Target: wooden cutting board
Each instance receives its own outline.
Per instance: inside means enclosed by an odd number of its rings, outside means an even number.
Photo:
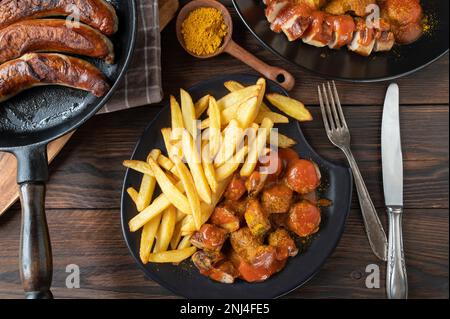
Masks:
[[[19,196],[18,188],[16,181],[17,162],[14,156],[10,154],[0,152],[0,216],[13,204],[18,200]],[[179,4],[178,0],[159,0],[160,29],[162,30],[172,19],[178,10]],[[49,163],[53,160],[63,147],[70,139],[74,132],[72,132],[56,140],[49,144],[47,150]]]

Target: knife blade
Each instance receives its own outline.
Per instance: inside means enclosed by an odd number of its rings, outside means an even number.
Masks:
[[[389,86],[386,94],[383,112],[382,123],[381,144],[383,184],[385,202],[387,209],[389,223],[388,256],[386,283],[387,295],[389,299],[407,299],[408,287],[403,247],[402,228],[403,202],[403,161],[401,143],[400,125],[399,116],[399,86],[394,83]]]
[[[383,183],[385,202],[387,206],[403,206],[403,166],[399,118],[399,90],[398,85],[394,83],[389,86],[386,95],[383,112],[382,122],[381,145],[382,161]]]

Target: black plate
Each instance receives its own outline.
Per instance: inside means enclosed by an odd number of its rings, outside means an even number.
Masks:
[[[449,47],[449,0],[431,0],[421,1],[425,13],[431,20],[432,30],[424,35],[416,42],[410,45],[402,46],[395,46],[390,52],[380,53],[375,53],[368,57],[361,56],[344,48],[340,50],[332,50],[328,48],[319,48],[305,44],[301,41],[289,42],[284,34],[278,34],[271,31],[264,13],[264,5],[262,0],[233,0],[234,6],[244,23],[258,40],[267,48],[282,58],[298,66],[324,77],[347,81],[364,82],[371,82],[389,80],[409,74],[422,68],[431,63],[446,53]]]
[[[301,156],[314,160],[320,167],[323,177],[323,190],[321,196],[332,200],[334,205],[323,210],[323,218],[320,230],[306,251],[288,260],[286,268],[264,282],[250,284],[240,280],[231,285],[214,282],[199,273],[191,261],[185,261],[179,267],[168,264],[142,264],[139,257],[139,243],[141,232],[130,233],[127,222],[136,215],[136,208],[125,191],[130,185],[138,189],[142,175],[131,170],[127,170],[124,181],[121,203],[121,218],[123,234],[129,249],[136,262],[146,275],[168,289],[179,295],[191,298],[272,298],[281,296],[300,286],[310,279],[320,268],[335,248],[343,232],[345,223],[350,207],[352,192],[352,177],[349,169],[329,162],[320,157],[309,145],[305,139],[296,121],[292,120],[289,124],[277,125],[281,132],[299,141],[295,149]],[[164,145],[160,132],[161,128],[170,126],[170,114],[168,102],[163,109],[147,128],[138,142],[132,157],[134,159],[144,160],[151,149],[159,148],[165,151]],[[217,98],[227,94],[222,82],[228,80],[235,80],[245,84],[254,84],[258,77],[250,75],[225,75],[197,85],[188,90],[195,100],[209,92]],[[276,92],[287,95],[286,91],[275,83],[269,81],[267,88],[269,92]]]

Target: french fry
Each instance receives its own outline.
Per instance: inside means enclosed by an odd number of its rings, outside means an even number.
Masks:
[[[194,220],[192,215],[188,215],[182,220],[181,231],[182,235],[184,235],[184,234],[196,231],[196,228]],[[201,205],[202,207],[204,203],[201,203]]]
[[[173,250],[177,248],[179,241],[180,243],[181,235],[181,225],[182,225],[181,221],[178,221],[175,226],[174,230],[170,244],[170,248]]]
[[[174,145],[172,138],[172,132],[171,128],[162,128],[161,131],[166,149],[170,159],[173,156],[177,156],[182,157],[182,151],[178,140]]]
[[[237,120],[232,120],[224,130],[223,135],[224,133],[223,141],[221,144],[216,156],[214,160],[214,165],[216,168],[220,166],[227,161],[232,157],[237,147],[240,143],[242,139],[242,130],[239,125]]]
[[[297,144],[298,143],[294,140],[283,134],[277,132],[277,133],[274,132],[273,134],[275,134],[273,139],[270,139],[270,137],[268,137],[267,143],[270,143],[270,145],[275,146],[279,148],[289,148]]]
[[[265,118],[262,122],[256,138],[253,142],[249,147],[249,153],[240,171],[240,176],[249,176],[254,170],[258,161],[259,157],[262,153],[266,144],[267,138],[270,134],[270,130],[271,130],[273,126],[273,122],[269,118]]]
[[[185,195],[179,190],[176,187],[159,166],[151,157],[149,163],[156,179],[162,191],[172,204],[186,214],[191,214],[191,209],[189,203]]]
[[[252,97],[257,96],[260,89],[260,85],[252,85],[239,90],[237,90],[226,95],[217,101],[218,105],[221,110],[223,110],[229,107],[233,106],[237,104],[241,104],[242,102],[247,100]]]
[[[269,111],[263,111],[261,110],[258,114],[255,120],[255,123],[260,124],[264,118],[268,118],[272,120],[274,123],[275,124],[285,123],[289,123],[289,121],[288,117],[278,113]]]
[[[129,222],[129,228],[132,233],[138,230],[151,220],[162,213],[166,209],[172,204],[167,197],[162,193],[156,198],[152,202],[152,203],[141,212],[132,218]],[[183,186],[181,182],[176,184],[177,189],[184,192]]]
[[[161,153],[158,157],[157,162],[159,165],[167,171],[171,172],[174,175],[179,179],[178,171],[176,169],[173,162],[169,158],[162,154]]]
[[[209,132],[209,149],[208,147],[210,157],[213,158],[219,150],[221,143],[221,117],[220,110],[216,101],[213,97],[209,97],[209,117],[210,121]]]
[[[146,174],[150,176],[154,176],[153,172],[149,164],[146,162],[138,160],[124,160],[123,162],[123,166],[134,170],[139,172],[143,174]]]
[[[187,215],[182,212],[181,211],[177,209],[176,212],[176,221],[177,223],[184,219]]]
[[[172,132],[171,128],[162,128],[161,130],[161,134],[163,138],[167,153],[169,156],[170,158],[170,154],[172,153],[172,147],[171,138]]]
[[[171,138],[176,140],[181,139],[181,135],[184,127],[184,122],[182,112],[180,106],[177,101],[175,97],[171,95],[170,98],[171,120],[171,131],[172,133]]]
[[[202,161],[202,165],[205,175],[206,178],[213,194],[214,193],[217,191],[217,181],[215,173],[215,169],[213,163],[210,161],[204,161],[206,160]]]
[[[163,168],[168,171],[170,171],[173,169],[174,165],[174,164],[169,158],[162,154],[160,154],[157,159],[157,163]]]
[[[144,174],[142,178],[140,188],[136,205],[139,212],[146,208],[150,203],[153,196],[154,190],[156,185],[156,181],[154,177],[146,174]],[[161,152],[159,149],[154,149],[149,153],[148,157],[152,157],[153,159],[157,159]]]
[[[232,80],[224,82],[224,84],[225,88],[232,92],[245,88],[245,86],[240,83],[236,81],[235,81]]]
[[[259,111],[259,107],[258,103],[259,99],[258,97],[254,97],[249,99],[240,105],[237,111],[236,115],[236,119],[237,119],[240,126],[240,127],[245,128],[244,129],[249,127],[254,121]]]
[[[163,252],[155,253],[150,254],[149,258],[149,262],[160,263],[179,263],[193,255],[197,249],[193,246],[184,249],[178,250],[172,250]]]
[[[239,109],[240,105],[241,104],[236,104],[234,105],[229,107],[221,111],[221,123],[222,127],[230,123],[230,121],[236,118],[238,109]],[[210,127],[210,118],[206,118],[201,122],[200,127],[202,129],[206,129],[206,128]]]
[[[150,204],[151,198],[153,194],[153,192],[155,188],[156,182],[153,176],[151,176],[144,174],[141,181],[140,189],[136,203],[137,210],[140,212],[141,211]]]
[[[156,160],[159,156],[160,154],[161,156],[161,150],[159,149],[152,149],[147,156],[146,162],[147,161],[148,163],[148,158],[152,157],[152,158]]]
[[[183,151],[191,172],[192,176],[195,181],[195,185],[199,196],[204,202],[209,203],[211,202],[211,191],[205,176],[201,162],[200,156],[195,145],[191,135],[189,134],[183,134],[182,142],[183,146]]]
[[[164,211],[161,218],[161,222],[158,231],[157,240],[153,252],[155,253],[165,251],[168,249],[174,231],[176,219],[176,208],[171,205]]]
[[[194,105],[195,111],[195,115],[197,119],[201,117],[201,116],[207,108],[208,108],[210,95],[208,94],[198,100]]]
[[[181,109],[185,127],[191,135],[195,141],[197,134],[197,128],[196,113],[192,99],[192,98],[189,94],[189,93],[182,89],[180,89]]]
[[[311,114],[308,109],[305,108],[304,104],[299,101],[283,95],[275,93],[266,94],[266,99],[268,99],[270,103],[283,112],[301,122],[306,121],[310,121],[313,119]]]
[[[185,235],[181,241],[180,242],[177,248],[179,250],[187,248],[191,246],[190,238],[192,237],[192,234],[188,234],[190,235]]]
[[[219,182],[224,180],[235,172],[239,166],[244,160],[245,156],[246,156],[248,151],[248,147],[247,146],[243,146],[232,158],[221,166],[216,169],[216,178]]]
[[[137,190],[132,187],[128,187],[130,188],[127,188],[127,192],[130,197],[135,204],[136,206],[136,210],[137,208],[137,203],[139,194]]]
[[[225,83],[224,81],[224,86],[231,92],[233,92],[245,88],[245,86],[240,83],[236,81],[226,81]],[[262,101],[260,105],[260,110],[265,112],[269,112],[271,111],[269,107]]]
[[[217,181],[215,177],[215,169],[213,164],[213,160],[209,155],[209,144],[208,140],[203,140],[202,145],[202,149],[201,153],[202,159],[202,165],[205,176],[210,187],[212,193],[215,193],[217,189]],[[207,137],[208,135],[209,137],[209,129],[208,129],[204,131]]]
[[[200,221],[201,215],[200,200],[199,195],[196,190],[195,184],[191,174],[185,164],[179,158],[175,158],[175,165],[178,172],[190,205],[195,224],[198,230],[200,227]]]
[[[258,113],[260,111],[260,107],[263,101],[266,90],[266,80],[263,78],[259,78],[256,84],[260,86],[260,89],[258,93],[257,109],[256,113]],[[255,117],[256,119],[256,116]]]
[[[159,215],[154,218],[145,224],[142,231],[140,243],[140,257],[143,264],[147,264],[148,260],[160,223],[161,219],[161,215]]]

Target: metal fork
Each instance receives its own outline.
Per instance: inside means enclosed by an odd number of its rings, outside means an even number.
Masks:
[[[379,218],[354,157],[350,149],[350,134],[343,112],[335,84],[333,80],[332,85],[332,90],[330,83],[324,84],[318,86],[318,92],[321,110],[324,124],[328,138],[334,145],[342,150],[347,158],[353,174],[366,231],[370,245],[375,255],[382,260],[387,261],[387,248],[388,244],[386,236]]]

